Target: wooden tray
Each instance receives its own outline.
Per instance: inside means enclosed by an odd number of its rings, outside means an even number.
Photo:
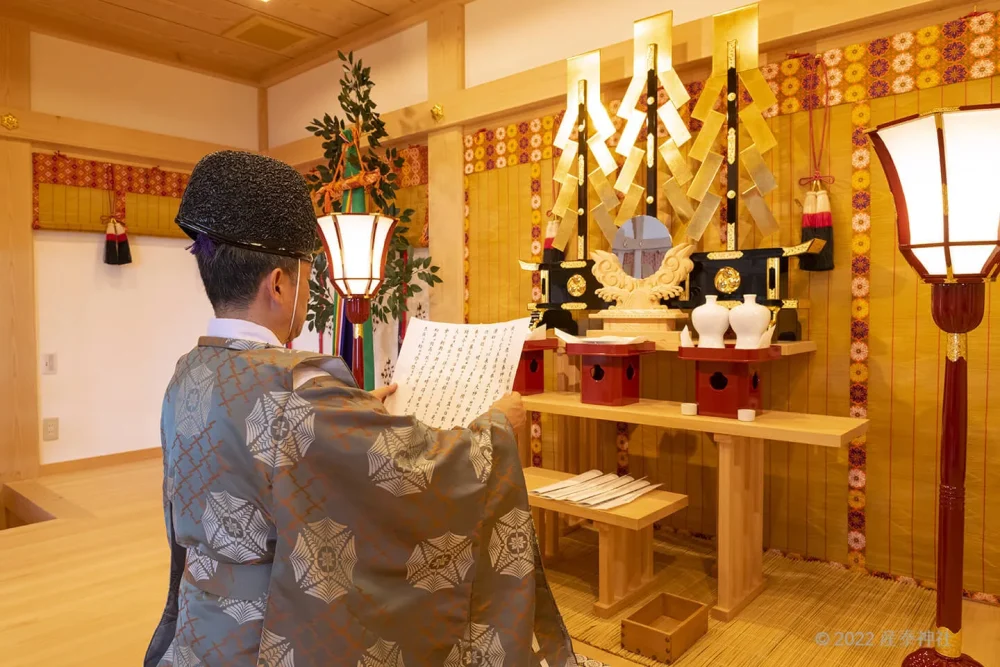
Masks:
[[[661,593],[632,615],[622,620],[621,631],[621,645],[625,649],[661,662],[674,662],[703,635],[707,632],[709,607],[699,602],[665,593]]]
[[[746,363],[768,361],[780,359],[782,355],[780,346],[772,345],[766,348],[752,349],[737,349],[733,346],[728,346],[724,349],[720,348],[678,347],[678,358],[699,361],[742,362]]]
[[[592,355],[615,356],[628,356],[645,353],[650,353],[655,351],[655,343],[650,341],[639,343],[622,344],[604,343],[567,343],[565,352],[569,355]]]
[[[559,340],[555,338],[548,338],[540,340],[526,340],[523,345],[523,351],[526,352],[542,350],[552,350],[558,348]]]

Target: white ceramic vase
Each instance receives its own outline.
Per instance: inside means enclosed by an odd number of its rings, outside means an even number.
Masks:
[[[709,294],[706,298],[706,303],[694,309],[691,314],[691,321],[699,336],[698,347],[705,348],[724,348],[725,344],[723,338],[730,325],[730,313],[727,308],[717,303],[717,297]]]
[[[757,303],[755,294],[746,294],[743,303],[733,308],[729,315],[729,322],[737,336],[736,349],[757,349],[760,345],[762,335],[768,328],[771,318],[770,311],[764,306]]]

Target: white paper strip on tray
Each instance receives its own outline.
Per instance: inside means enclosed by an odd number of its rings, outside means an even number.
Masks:
[[[594,506],[593,509],[605,510],[612,509],[629,503],[661,486],[660,484],[655,484],[643,488],[638,491],[632,493],[598,505]]]
[[[582,490],[563,499],[565,500],[577,503],[585,499],[593,497],[624,486],[634,481],[634,478],[627,476],[619,477],[619,478],[601,486]]]
[[[632,482],[626,485],[588,498],[578,503],[585,506],[597,505],[627,495],[644,488],[651,483],[644,478]]]
[[[595,469],[575,476],[571,478],[542,487],[536,489],[530,492],[541,495],[585,482],[594,479],[603,475],[601,471]]]
[[[618,479],[617,475],[613,473],[608,473],[589,481],[546,494],[545,497],[556,500],[561,500],[565,499],[571,495],[593,488],[598,488],[611,483]]]
[[[595,485],[601,483],[605,483],[611,479],[611,475],[599,471],[593,470],[576,477],[583,479],[579,481],[566,480],[563,482],[552,485],[554,488],[538,494],[548,498],[559,498],[570,493],[587,488],[587,485]],[[592,475],[595,471],[597,475]]]
[[[555,332],[558,338],[567,343],[596,344],[629,344],[645,342],[646,338],[640,337],[603,336],[597,337],[578,337],[567,333],[557,328]]]
[[[572,494],[591,488],[595,488],[612,482],[619,477],[613,473],[609,473],[589,481],[553,492],[548,493],[545,497],[552,499],[559,500],[563,499]]]

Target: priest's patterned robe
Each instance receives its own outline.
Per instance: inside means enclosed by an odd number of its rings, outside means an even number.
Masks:
[[[409,417],[389,416],[376,398],[358,389],[342,360],[248,341],[202,338],[197,347],[180,360],[164,400],[161,425],[164,467],[164,511],[172,555],[167,606],[147,652],[145,667],[561,667],[578,664],[542,570],[513,432],[504,416],[493,410],[465,429],[435,430]]]

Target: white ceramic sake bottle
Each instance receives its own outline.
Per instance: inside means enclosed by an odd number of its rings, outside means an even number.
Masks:
[[[693,310],[691,314],[691,321],[699,336],[698,347],[705,348],[724,348],[725,344],[723,338],[730,325],[730,313],[727,308],[717,303],[717,295],[707,295],[705,303]]]
[[[757,303],[755,294],[745,294],[743,303],[733,308],[729,315],[729,322],[737,336],[736,349],[755,349],[759,347],[762,336],[770,324],[771,316],[769,309],[762,305]]]

